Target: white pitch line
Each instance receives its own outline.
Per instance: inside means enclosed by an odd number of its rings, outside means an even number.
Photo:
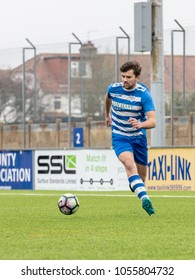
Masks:
[[[72,192],[76,195],[79,196],[88,197],[86,196],[95,197],[130,197],[137,197],[136,195],[126,194],[80,194],[82,193],[76,194],[78,193]],[[60,194],[48,193],[49,194],[37,193],[0,193],[0,196],[60,196]],[[171,195],[149,195],[150,197],[163,198],[195,198],[195,194],[194,196],[187,196],[181,195],[183,196]],[[67,192],[62,192],[62,196],[65,193]]]

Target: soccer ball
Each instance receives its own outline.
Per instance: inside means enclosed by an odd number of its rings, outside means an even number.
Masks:
[[[78,210],[79,206],[79,202],[77,196],[73,194],[68,194],[70,193],[62,195],[58,201],[58,207],[61,212],[66,215],[70,215],[75,213]]]

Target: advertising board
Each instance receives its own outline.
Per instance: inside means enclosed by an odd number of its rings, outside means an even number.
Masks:
[[[68,190],[103,190],[107,191],[112,190],[129,190],[129,186],[126,173],[124,167],[118,159],[112,149],[74,149],[70,150],[45,150],[35,151],[35,189]],[[195,170],[195,148],[151,148],[149,151],[149,155],[146,185],[147,190],[195,190],[195,174],[191,171]]]
[[[15,189],[32,189],[33,187],[33,182],[32,161],[32,151],[17,151],[9,150],[11,151],[5,150],[7,151],[0,151],[0,189],[6,189],[4,190]]]

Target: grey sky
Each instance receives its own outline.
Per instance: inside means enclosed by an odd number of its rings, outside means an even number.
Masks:
[[[27,37],[37,48],[38,52],[47,52],[49,47],[52,52],[62,52],[66,51],[64,45],[74,40],[72,33],[75,33],[84,44],[89,40],[98,42],[99,46],[106,42],[114,48],[115,42],[113,38],[122,34],[119,25],[131,36],[131,53],[134,49],[133,43],[134,35],[134,3],[139,2],[148,2],[145,0],[142,1],[136,0],[44,0],[0,0],[1,8],[0,24],[1,28],[0,45],[0,68],[14,67],[22,63],[22,48],[29,46],[26,40]],[[164,49],[165,54],[170,53],[171,45],[171,29],[178,28],[174,20],[175,18],[186,30],[186,54],[195,54],[195,39],[194,41],[195,32],[194,0],[187,0],[183,1],[173,0],[163,0]],[[176,39],[177,53],[182,55],[182,38],[180,33]],[[109,37],[112,37],[112,43],[109,42]],[[29,55],[33,56],[32,51]]]
[[[95,38],[102,37],[106,37],[117,33],[120,25],[129,33],[133,33],[134,27],[133,13],[135,2],[143,2],[145,1],[123,0],[49,0],[1,0],[1,15],[0,19],[1,33],[1,41],[0,48],[18,47],[23,46],[25,42],[25,38],[30,38],[35,44],[50,43],[71,39],[71,33],[74,32],[84,41]],[[163,0],[164,27],[169,29],[175,26],[174,19],[176,19],[185,26],[195,26],[194,5],[194,0],[187,0],[183,1],[173,0]]]

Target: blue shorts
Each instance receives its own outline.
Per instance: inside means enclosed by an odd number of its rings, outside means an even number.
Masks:
[[[117,135],[115,134],[116,135],[112,135],[112,145],[117,157],[123,152],[124,152],[128,151],[133,153],[134,155],[135,162],[139,164],[146,165],[148,164],[148,154],[147,139],[145,135],[133,136],[129,137]]]

